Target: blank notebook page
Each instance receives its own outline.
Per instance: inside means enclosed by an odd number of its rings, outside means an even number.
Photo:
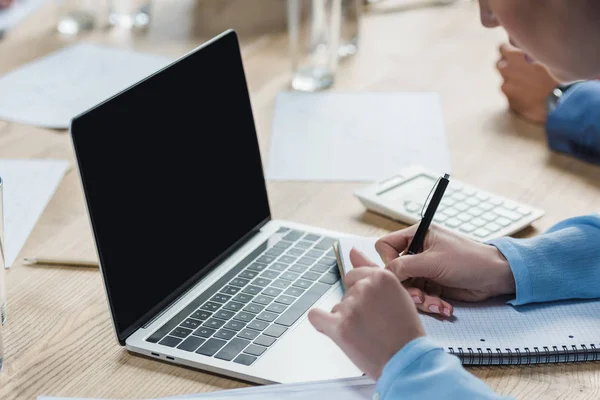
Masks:
[[[540,348],[547,347],[552,350],[555,345],[560,351],[564,345],[570,350],[573,346],[582,347],[600,343],[600,302],[595,300],[585,301],[571,301],[535,304],[515,307],[505,303],[512,298],[497,298],[489,301],[478,303],[464,303],[452,301],[454,308],[454,315],[450,320],[423,314],[420,317],[427,333],[441,345],[446,348],[476,349],[481,348],[500,349],[503,353],[507,349]],[[339,239],[340,256],[344,272],[350,270],[348,253],[353,246],[381,265],[382,263],[374,249],[375,238],[348,237]]]

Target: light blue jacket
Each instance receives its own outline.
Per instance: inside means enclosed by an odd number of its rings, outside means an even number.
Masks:
[[[516,297],[511,303],[516,306],[529,303],[568,299],[600,297],[600,215],[592,215],[568,219],[556,225],[542,235],[528,239],[503,238],[491,241],[490,244],[496,246],[507,259],[513,272],[516,283]],[[382,400],[413,399],[423,400],[432,399],[502,399],[480,380],[468,372],[461,366],[457,357],[447,354],[429,338],[419,338],[409,343],[392,358],[385,367],[377,385],[374,397]]]

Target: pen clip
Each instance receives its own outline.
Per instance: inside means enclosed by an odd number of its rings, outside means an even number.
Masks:
[[[439,183],[441,179],[441,177],[437,179],[429,193],[427,197],[425,203],[424,201],[423,207],[420,214],[421,218],[424,218],[424,213],[426,209],[428,201],[429,201],[432,194]]]

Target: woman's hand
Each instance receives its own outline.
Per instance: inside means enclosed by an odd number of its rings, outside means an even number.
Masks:
[[[15,0],[0,0],[0,9],[6,8],[10,6],[11,6],[14,1]]]
[[[385,365],[401,348],[414,339],[425,335],[411,298],[398,279],[390,272],[375,266],[375,264],[360,253],[353,249],[350,254],[351,260],[355,269],[346,274],[344,280],[346,292],[341,302],[329,312],[316,308],[309,311],[308,318],[315,328],[332,339],[361,370],[375,380],[379,378]]]
[[[400,255],[407,249],[417,229],[417,225],[396,232],[377,240],[376,249],[389,270],[407,287],[418,309],[425,312],[451,316],[453,312],[452,305],[440,298],[472,302],[480,301],[495,296],[515,293],[515,280],[507,261],[497,248],[492,246],[472,241],[437,226],[431,226],[425,238],[422,252],[415,255]]]

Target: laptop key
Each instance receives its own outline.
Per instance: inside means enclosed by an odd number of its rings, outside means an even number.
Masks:
[[[280,303],[287,305],[289,305],[293,303],[296,299],[297,298],[290,296],[286,295],[282,295],[275,299],[275,302]]]
[[[243,330],[236,336],[250,340],[253,340],[261,333],[258,331],[247,328]]]
[[[262,293],[262,294],[270,296],[275,297],[282,293],[283,290],[281,289],[276,288],[272,287],[267,287],[269,288],[264,289]]]
[[[249,279],[246,279],[238,277],[233,279],[229,282],[229,284],[234,286],[243,287],[249,283]]]
[[[227,342],[221,339],[211,338],[204,343],[196,352],[196,353],[204,355],[211,357],[224,346]]]
[[[294,264],[293,266],[289,268],[288,272],[301,273],[305,272],[308,268],[309,267],[301,264]]]
[[[308,272],[303,275],[302,274],[302,278],[307,280],[314,281],[315,281],[320,278],[320,274],[319,274],[312,272]]]
[[[267,348],[262,346],[251,344],[244,351],[244,353],[249,354],[254,356],[258,356],[262,355]]]
[[[195,329],[200,326],[202,322],[200,320],[196,320],[191,318],[187,318],[182,324],[183,327],[194,330]]]
[[[255,330],[262,331],[269,326],[269,323],[265,322],[266,321],[255,320],[247,324],[247,328],[253,329]]]
[[[301,238],[304,234],[303,232],[295,230],[292,230],[292,231],[286,234],[283,238],[285,240],[291,241],[293,242]]]
[[[272,345],[276,340],[275,338],[263,335],[260,335],[253,343],[258,345],[265,346],[267,347]]]
[[[247,294],[243,293],[239,293],[232,299],[235,301],[243,303],[247,303],[251,301],[252,300],[254,296]]]
[[[324,275],[323,276],[319,281],[319,282],[324,283],[331,285],[332,285],[338,281],[340,276],[332,273],[328,273]]]
[[[279,272],[285,271],[288,267],[288,265],[286,264],[280,263],[278,262],[273,264],[268,268]]]
[[[249,270],[260,272],[265,269],[266,269],[268,265],[266,264],[254,263],[249,266],[248,267]]]
[[[215,329],[205,327],[201,327],[194,331],[193,334],[195,336],[199,336],[204,338],[208,338],[217,330]]]
[[[308,234],[302,239],[304,240],[314,242],[320,239],[321,237],[321,236],[314,234]]]
[[[248,322],[252,320],[255,316],[254,314],[243,311],[236,314],[236,316],[232,319],[246,322]]]
[[[273,263],[271,262],[275,261],[276,257],[264,255],[255,260],[261,263],[268,264]]]
[[[285,249],[289,248],[292,244],[292,242],[289,242],[287,241],[282,240],[278,242],[272,247],[276,248]]]
[[[217,331],[214,336],[215,337],[226,340],[229,340],[233,338],[236,334],[236,333],[237,332],[226,329],[222,329],[218,331]]]
[[[221,292],[231,295],[233,295],[237,294],[240,290],[240,288],[238,287],[228,285],[221,290]]]
[[[224,328],[230,329],[235,331],[239,331],[245,327],[246,325],[246,323],[241,321],[231,320],[224,325]]]
[[[290,281],[294,281],[301,275],[297,274],[299,273],[289,272],[290,271],[286,272],[281,275],[281,279],[289,280]]]
[[[278,303],[273,303],[267,307],[266,310],[267,311],[279,314],[283,313],[287,307],[288,306]]]
[[[221,359],[223,360],[230,361],[240,353],[241,353],[243,349],[247,347],[250,342],[246,340],[235,338],[229,342],[226,346],[215,355],[215,358]]]
[[[192,318],[200,320],[205,320],[209,318],[212,314],[212,313],[205,311],[201,310],[197,310],[191,315],[191,319]]]
[[[295,247],[300,248],[307,249],[311,247],[312,247],[313,243],[308,241],[302,241],[298,243],[297,243]]]
[[[247,366],[250,366],[255,360],[256,362],[257,357],[246,354],[242,354],[233,360],[233,362]]]
[[[328,257],[326,256],[319,260],[319,263],[324,264],[331,266],[338,264],[336,258],[332,257]]]
[[[232,301],[230,301],[222,308],[232,311],[237,311],[241,310],[244,306],[244,305],[245,304]]]
[[[287,251],[286,255],[294,256],[296,257],[301,256],[303,255],[305,251],[302,249],[301,249],[294,248]]]
[[[217,329],[221,328],[225,323],[225,321],[219,319],[213,318],[211,318],[203,324],[203,327],[208,327],[212,328]]]
[[[320,273],[322,273],[330,269],[330,266],[324,264],[320,264],[318,263],[310,269],[311,272]]]
[[[301,296],[304,292],[304,290],[300,288],[294,287],[289,287],[284,293],[284,294],[297,297]]]
[[[307,252],[306,256],[311,257],[316,259],[320,258],[323,254],[323,251],[318,249],[314,249]]]
[[[245,306],[244,308],[244,312],[245,311],[256,314],[261,313],[265,306],[254,303],[251,303]]]
[[[282,227],[278,228],[277,234],[278,233],[282,233],[290,231],[290,228],[285,227]]]
[[[302,257],[297,260],[297,263],[308,266],[312,265],[318,261],[314,258],[308,257],[304,256],[306,257]]]
[[[262,290],[262,288],[257,286],[249,285],[251,286],[248,286],[242,290],[243,293],[247,293],[250,294],[255,295],[259,294]]]
[[[273,322],[278,316],[277,314],[269,312],[264,311],[256,317],[257,319],[269,322]]]
[[[159,344],[170,347],[174,347],[178,345],[182,340],[183,339],[171,336],[167,336],[157,343]]]
[[[173,336],[181,338],[185,338],[190,335],[193,331],[190,329],[185,328],[181,327],[177,327],[169,334],[172,336]]]
[[[310,281],[305,280],[301,279],[299,279],[293,283],[293,287],[294,286],[304,289],[305,289],[309,288],[312,284],[312,282]]]
[[[221,307],[221,305],[220,303],[210,302],[210,301],[201,306],[200,309],[208,311],[215,311]]]
[[[291,281],[286,280],[282,279],[278,279],[271,283],[272,287],[273,287],[281,289],[286,289],[291,283]]]
[[[253,301],[259,304],[264,305],[268,305],[273,299],[273,298],[269,296],[260,295],[256,297],[255,297]]]
[[[224,303],[228,301],[231,297],[231,296],[219,293],[218,293],[211,298],[210,301],[215,302]]]
[[[277,338],[281,336],[288,329],[280,325],[274,324],[270,326],[262,333],[265,335]]]
[[[180,349],[190,352],[194,352],[199,346],[205,342],[205,339],[200,338],[195,336],[191,336],[188,338],[180,344],[177,348]]]
[[[276,279],[279,274],[279,272],[272,270],[265,270],[260,276],[260,277],[270,279]]]
[[[326,250],[327,250],[331,249],[333,244],[336,240],[336,239],[325,237],[319,242],[315,245],[315,249]]]
[[[225,320],[228,320],[234,316],[235,314],[234,312],[221,309],[213,315],[217,318]]]
[[[292,325],[324,294],[330,289],[330,286],[322,283],[316,283],[308,290],[277,319],[275,323],[288,327]]]
[[[272,281],[272,280],[264,278],[258,277],[252,283],[252,285],[258,286],[263,288],[269,285]]]
[[[284,249],[278,248],[272,248],[266,252],[265,251],[265,255],[276,257],[284,253]]]
[[[246,279],[251,279],[255,278],[258,274],[258,272],[246,269],[239,274],[238,277]]]

